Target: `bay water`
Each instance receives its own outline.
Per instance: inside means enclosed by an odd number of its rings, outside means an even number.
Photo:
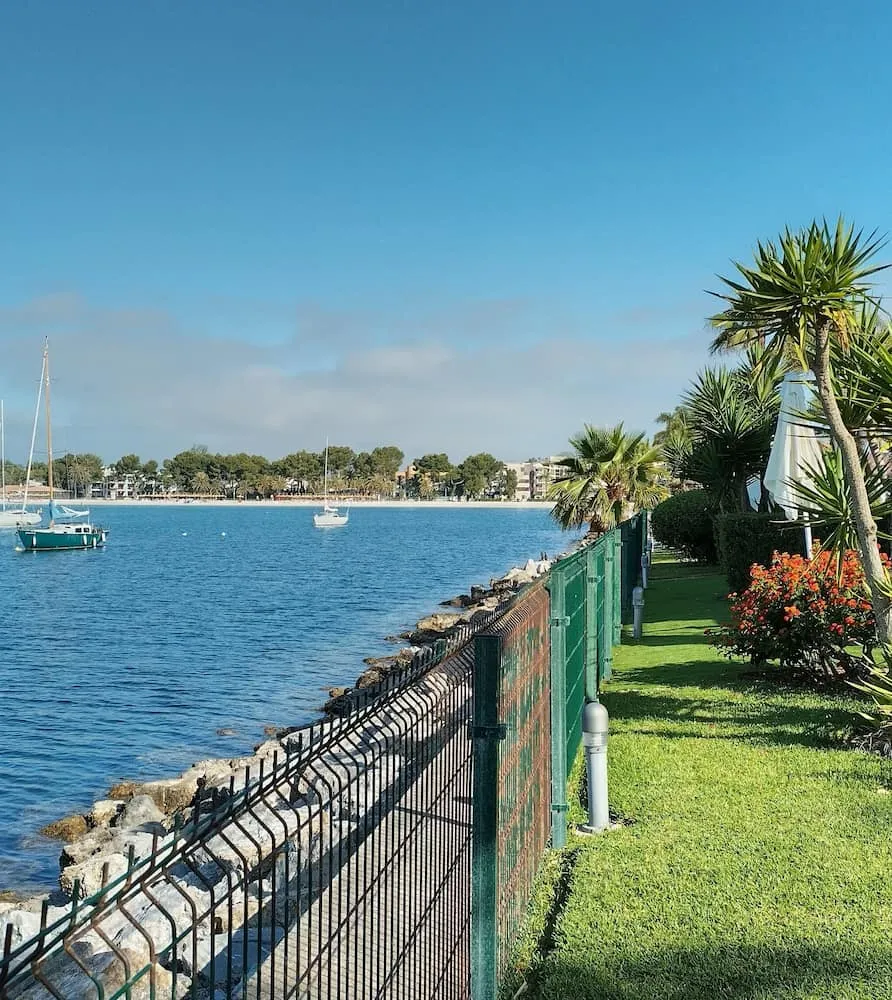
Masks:
[[[94,509],[94,520],[110,527],[109,547],[95,552],[16,553],[14,532],[0,534],[0,889],[52,889],[58,874],[59,843],[39,836],[41,826],[74,811],[85,811],[118,780],[171,777],[201,758],[242,756],[264,739],[264,727],[300,725],[316,717],[330,686],[352,685],[363,668],[362,658],[394,651],[383,637],[409,629],[443,600],[545,552],[553,556],[571,543],[542,508],[431,507],[353,508],[346,529],[314,530],[311,507],[243,505],[224,507],[197,504],[168,506],[111,506]]]

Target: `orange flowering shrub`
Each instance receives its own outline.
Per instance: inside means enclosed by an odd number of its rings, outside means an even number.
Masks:
[[[875,621],[861,566],[855,552],[845,552],[839,567],[834,554],[822,551],[812,560],[775,552],[770,567],[753,566],[750,586],[740,595],[731,595],[731,624],[709,632],[714,643],[730,656],[745,656],[756,662],[776,661],[782,668],[807,671],[824,677],[863,676],[871,665],[870,652],[876,646]]]

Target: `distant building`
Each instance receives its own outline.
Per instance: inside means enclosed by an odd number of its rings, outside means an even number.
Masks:
[[[565,475],[566,471],[559,463],[563,460],[564,456],[551,456],[541,459],[532,459],[526,462],[505,462],[505,469],[514,471],[517,476],[517,486],[515,492],[515,499],[523,501],[534,500],[538,501],[547,499],[548,487],[558,479]]]
[[[138,494],[138,477],[133,474],[119,475],[113,466],[109,466],[103,469],[103,479],[92,482],[89,491],[91,498],[98,499],[134,499]]]

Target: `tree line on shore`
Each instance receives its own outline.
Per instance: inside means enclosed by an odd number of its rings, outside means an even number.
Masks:
[[[78,496],[88,495],[93,485],[130,477],[135,494],[145,496],[160,495],[172,492],[237,499],[282,495],[317,495],[323,490],[325,452],[297,451],[272,461],[261,455],[243,453],[231,454],[213,453],[199,443],[159,463],[156,459],[144,461],[136,454],[127,454],[109,465],[94,453],[65,454],[53,460],[53,484]],[[515,497],[517,474],[489,453],[475,453],[455,465],[445,453],[427,453],[410,463],[411,474],[400,476],[405,457],[400,447],[389,445],[358,452],[347,446],[335,445],[328,448],[329,491],[354,495],[390,497],[398,494],[420,499],[432,499],[436,497]],[[27,468],[7,460],[5,471],[7,484],[23,484]],[[47,484],[49,475],[46,462],[33,462],[30,480]]]

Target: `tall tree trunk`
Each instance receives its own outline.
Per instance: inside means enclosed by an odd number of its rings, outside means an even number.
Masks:
[[[888,585],[877,542],[877,527],[872,515],[861,459],[856,439],[845,425],[832,387],[830,375],[830,321],[824,321],[816,329],[816,349],[813,366],[818,392],[833,440],[841,453],[849,494],[853,521],[858,540],[862,566],[871,595],[875,616],[878,641],[885,647],[889,646],[892,635],[892,608],[888,594]]]

